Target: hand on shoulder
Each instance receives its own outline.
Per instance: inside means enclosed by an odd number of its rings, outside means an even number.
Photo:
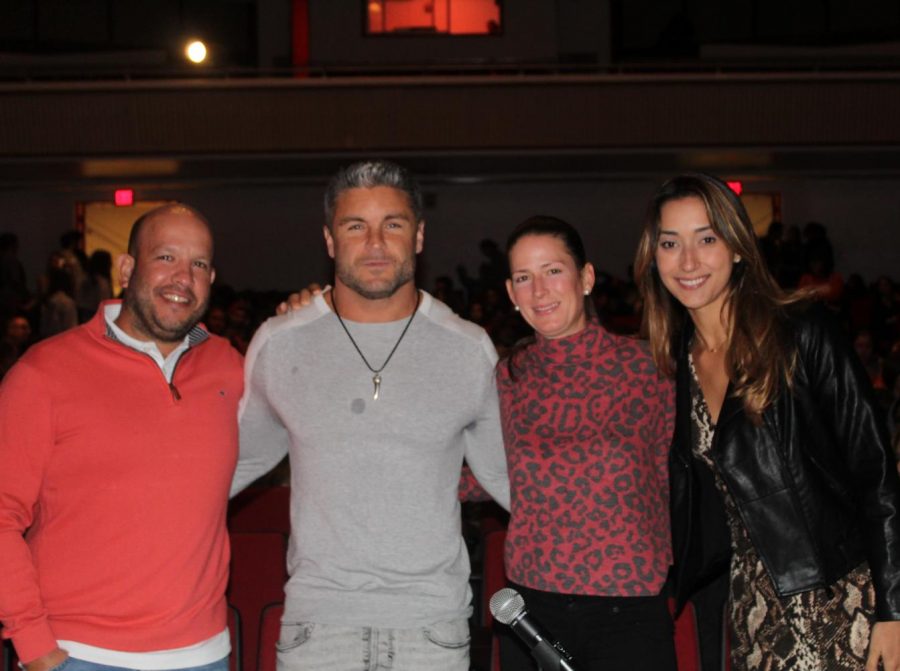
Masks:
[[[324,290],[328,289],[329,285],[322,286],[316,283],[312,283],[305,288],[297,292],[290,294],[288,298],[277,306],[276,311],[276,315],[283,315],[292,312],[308,305],[312,302],[315,296],[322,294]]]

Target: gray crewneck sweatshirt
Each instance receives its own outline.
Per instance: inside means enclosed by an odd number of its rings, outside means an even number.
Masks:
[[[321,295],[305,308],[267,321],[253,338],[245,361],[246,386],[239,413],[241,454],[231,493],[237,492],[289,454],[291,463],[291,537],[287,559],[290,578],[286,588],[285,622],[308,621],[351,626],[414,627],[467,616],[470,612],[469,561],[462,535],[457,490],[464,456],[482,486],[506,509],[509,504],[509,488],[494,378],[496,352],[483,329],[454,315],[449,308],[422,291],[420,306],[403,340],[383,371],[379,399],[373,400],[373,376]],[[385,323],[344,322],[373,368],[381,367],[406,324],[407,319]]]

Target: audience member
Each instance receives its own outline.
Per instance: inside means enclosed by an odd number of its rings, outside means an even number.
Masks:
[[[12,366],[25,351],[31,343],[32,329],[30,323],[24,314],[15,314],[5,320],[3,326],[3,336],[0,340],[0,381]]]
[[[42,300],[40,308],[40,338],[47,338],[72,328],[78,324],[78,316],[76,303],[73,297],[73,288],[72,277],[64,267],[51,266],[48,271],[46,293]]]
[[[800,277],[805,271],[805,253],[799,226],[793,225],[785,228],[781,248],[781,257],[780,274],[776,276],[777,284],[786,289],[792,289],[797,287]]]
[[[773,220],[769,225],[764,236],[759,239],[760,250],[763,258],[770,273],[777,278],[781,275],[782,257],[782,252],[784,233],[784,226],[781,221]]]
[[[17,359],[15,348],[11,344],[4,340],[0,341],[0,379],[1,381],[8,371],[13,365]]]
[[[11,348],[11,352],[13,357],[13,361],[17,360],[28,348],[32,341],[33,330],[29,321],[26,315],[20,313],[13,315],[5,320],[4,324],[2,340],[8,344]]]
[[[848,278],[843,290],[841,315],[848,332],[853,333],[869,328],[872,322],[874,301],[872,293],[867,287],[861,275],[853,272]]]
[[[820,259],[830,273],[835,266],[833,247],[827,233],[826,227],[818,221],[810,221],[803,227],[802,236],[802,241],[804,252],[804,260],[805,270],[809,271],[811,263],[811,256],[814,255]]]
[[[204,324],[209,332],[221,336],[225,336],[227,328],[227,315],[226,311],[223,307],[215,305],[211,305],[204,319]]]
[[[60,248],[59,253],[63,261],[63,267],[71,277],[72,287],[71,292],[79,309],[83,309],[82,296],[84,285],[87,280],[87,272],[88,260],[84,251],[84,237],[82,232],[77,230],[69,230],[62,234],[59,239]]]
[[[27,286],[25,270],[18,257],[19,241],[17,235],[10,233],[1,233],[0,238],[0,320],[6,319],[11,315],[26,308],[30,297]]]
[[[855,336],[853,340],[853,346],[869,377],[870,383],[875,390],[887,390],[884,374],[884,361],[875,350],[872,334],[866,330],[860,330]]]
[[[250,341],[258,324],[254,323],[251,303],[245,295],[237,295],[229,304],[227,308],[227,323],[225,335],[236,349],[244,355],[246,352]]]
[[[900,302],[894,282],[888,277],[882,275],[876,279],[873,291],[872,321],[869,325],[875,339],[878,350],[883,352],[890,348],[900,337]]]
[[[808,247],[806,255],[807,265],[805,271],[798,281],[798,288],[809,292],[833,311],[838,312],[840,308],[843,291],[843,277],[833,269],[832,253],[830,247],[821,242],[816,242]]]
[[[465,301],[462,292],[455,288],[452,278],[447,275],[441,275],[435,279],[433,296],[440,301],[449,307],[457,314],[463,314],[465,306]]]
[[[87,269],[87,276],[82,286],[81,302],[79,306],[79,320],[82,322],[86,321],[94,314],[101,303],[113,297],[112,284],[112,259],[110,253],[102,248],[93,252],[89,258]]]
[[[507,277],[506,259],[497,242],[489,238],[480,240],[479,248],[485,259],[479,266],[477,277],[470,276],[465,266],[461,264],[457,266],[457,273],[461,283],[465,289],[469,302],[491,290],[502,296],[504,283]]]

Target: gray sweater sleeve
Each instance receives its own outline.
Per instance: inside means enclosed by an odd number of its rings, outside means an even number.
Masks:
[[[266,373],[267,364],[266,345],[270,331],[267,323],[261,327],[249,346],[245,362],[245,391],[239,407],[240,447],[239,458],[232,484],[230,497],[236,494],[277,465],[288,452],[289,434],[269,403],[266,384],[269,377]]]
[[[510,488],[499,414],[499,402],[494,369],[497,357],[493,346],[485,334],[486,364],[479,392],[481,398],[479,415],[464,431],[465,447],[465,458],[477,480],[498,504],[508,511],[510,506]]]

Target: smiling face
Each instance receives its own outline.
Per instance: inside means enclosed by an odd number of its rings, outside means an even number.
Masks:
[[[587,320],[584,302],[585,295],[591,291],[594,283],[594,270],[589,262],[580,270],[562,239],[552,235],[533,234],[521,237],[509,250],[510,278],[506,284],[510,299],[519,309],[526,322],[542,336],[549,339],[561,338],[577,333],[585,328]]]
[[[706,313],[720,315],[727,296],[734,263],[740,259],[727,246],[711,225],[704,203],[699,197],[691,196],[665,202],[660,211],[659,230],[655,259],[660,279],[671,295],[696,316]]]
[[[213,242],[208,226],[186,208],[167,208],[144,222],[135,245],[134,256],[126,254],[119,258],[119,270],[122,284],[126,291],[121,312],[116,322],[125,332],[140,340],[153,341],[164,355],[170,353],[184,338],[206,311],[215,274],[212,267]]]
[[[401,286],[413,283],[415,267],[415,256],[423,249],[424,223],[416,220],[407,195],[402,191],[393,187],[379,186],[372,188],[353,188],[343,191],[337,198],[333,221],[324,230],[328,253],[335,260],[336,286],[346,287],[365,299],[374,300],[391,298]]]

